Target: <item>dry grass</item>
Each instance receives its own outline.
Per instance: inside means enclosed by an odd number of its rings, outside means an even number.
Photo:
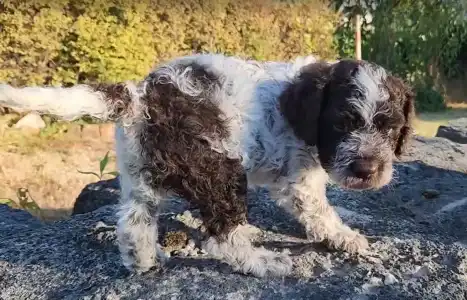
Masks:
[[[418,115],[415,121],[415,129],[418,134],[423,136],[432,137],[436,135],[437,130],[440,125],[446,125],[450,121],[458,118],[467,117],[467,104],[463,103],[458,104],[449,104],[449,109],[445,111],[440,112],[426,113],[422,113]]]
[[[27,188],[33,198],[39,206],[44,220],[55,220],[65,218],[70,214],[76,198],[86,184],[97,181],[97,176],[81,174],[77,171],[93,171],[99,174],[99,162],[109,150],[110,160],[106,171],[115,171],[115,156],[113,143],[91,138],[81,138],[70,135],[65,136],[58,134],[47,137],[41,137],[34,134],[20,132],[12,130],[3,131],[2,143],[0,145],[0,198],[8,198],[16,200],[16,192],[18,188]]]

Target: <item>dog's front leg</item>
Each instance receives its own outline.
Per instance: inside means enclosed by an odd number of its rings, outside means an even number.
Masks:
[[[326,187],[327,177],[324,170],[317,169],[306,173],[295,180],[287,184],[287,187],[272,195],[277,200],[279,205],[283,207],[296,217],[306,230],[308,239],[315,241],[327,241],[331,247],[353,253],[363,253],[368,247],[368,242],[365,237],[342,222],[340,217],[332,206],[328,201],[326,195]]]

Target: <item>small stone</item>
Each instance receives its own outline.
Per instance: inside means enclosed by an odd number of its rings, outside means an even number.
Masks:
[[[180,214],[176,216],[176,220],[180,221],[181,222],[187,226],[194,229],[198,229],[202,224],[202,222],[200,219],[193,217],[192,213],[188,210],[187,210],[182,214]]]
[[[391,285],[398,282],[397,278],[392,274],[391,273],[387,273],[385,276],[384,280],[384,284],[387,285]]]
[[[380,278],[376,277],[372,277],[368,282],[363,284],[362,287],[364,293],[373,294],[377,292],[377,288],[381,286],[382,285],[382,281]]]
[[[102,221],[98,221],[95,226],[95,229],[102,228],[104,228],[108,226]]]
[[[32,112],[31,112],[19,120],[14,126],[14,128],[21,129],[41,129],[45,127],[46,127],[46,125],[39,114]]]
[[[382,264],[382,260],[381,259],[376,257],[369,256],[365,258],[367,259],[366,260],[371,263],[376,264]]]
[[[192,239],[190,239],[187,244],[186,247],[188,249],[195,249],[196,245],[195,246],[195,241]]]
[[[426,266],[417,266],[412,274],[412,277],[417,278],[421,278],[426,277],[428,276],[430,272],[429,268],[425,265]]]
[[[371,284],[376,286],[381,285],[382,280],[380,278],[376,277],[372,277],[369,282]]]
[[[94,227],[94,230],[99,231],[97,230],[102,230],[107,231],[116,230],[116,226],[114,225],[108,225],[102,221],[98,221]]]
[[[423,191],[422,194],[425,198],[426,199],[433,199],[439,197],[440,193],[438,190],[432,189],[427,189]]]

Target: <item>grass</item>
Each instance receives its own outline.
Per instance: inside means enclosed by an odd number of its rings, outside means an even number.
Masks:
[[[432,112],[422,113],[418,114],[416,119],[414,123],[415,131],[420,135],[428,137],[432,137],[436,135],[437,130],[440,125],[446,125],[450,121],[458,118],[467,117],[467,104],[449,104],[447,110],[439,112]]]
[[[66,134],[49,126],[40,132],[24,132],[2,127],[0,149],[0,199],[18,199],[18,189],[26,188],[31,196],[40,208],[41,218],[45,221],[51,221],[65,218],[70,215],[75,200],[85,185],[99,180],[92,174],[83,174],[78,171],[94,172],[100,174],[100,163],[103,157],[109,152],[106,170],[112,170],[116,169],[114,146],[113,142],[106,142],[97,138],[82,138],[78,135]],[[105,175],[103,179],[112,178],[112,175]],[[5,124],[5,120],[0,120],[0,124]]]

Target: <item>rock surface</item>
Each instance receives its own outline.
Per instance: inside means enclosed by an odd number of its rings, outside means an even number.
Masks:
[[[114,206],[108,205],[88,213],[76,215],[70,219],[47,225],[41,224],[25,212],[12,210],[5,206],[0,206],[0,299],[246,299],[333,299],[337,300],[378,299],[467,299],[467,146],[439,138],[429,139],[417,138],[407,157],[396,166],[397,176],[392,185],[376,192],[351,192],[329,187],[329,197],[344,220],[367,235],[371,243],[371,254],[353,257],[341,252],[331,251],[318,244],[305,242],[303,229],[283,211],[275,206],[264,191],[251,192],[249,196],[249,222],[259,228],[258,244],[279,249],[288,248],[293,255],[294,271],[290,277],[261,279],[234,273],[227,265],[212,259],[200,250],[197,229],[200,225],[197,211],[192,209],[182,200],[174,199],[161,215],[161,240],[170,232],[183,230],[188,236],[174,235],[172,239],[181,245],[172,254],[172,259],[160,273],[155,271],[142,275],[129,274],[121,265],[115,240],[115,227]]]
[[[93,211],[101,207],[106,205],[117,204],[120,194],[118,178],[113,178],[115,179],[103,180],[97,182],[86,185],[79,195],[76,200],[72,211],[72,215],[81,214]]]
[[[32,112],[30,113],[29,113],[18,121],[14,126],[14,128],[21,129],[41,129],[45,127],[46,125],[39,114]]]
[[[449,122],[448,125],[440,125],[436,134],[436,137],[440,137],[448,139],[454,142],[463,144],[467,144],[467,118],[460,118]]]

